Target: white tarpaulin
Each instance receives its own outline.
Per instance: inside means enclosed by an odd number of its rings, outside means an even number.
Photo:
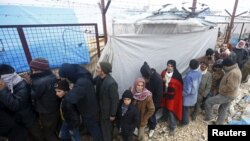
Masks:
[[[129,35],[111,36],[108,43],[104,49],[104,50],[99,61],[107,61],[111,62],[113,67],[112,71],[112,75],[118,83],[120,97],[124,90],[132,86],[134,81],[137,77],[141,76],[140,69],[144,61],[147,61],[150,67],[156,69],[159,74],[164,69],[165,69],[167,61],[170,59],[174,59],[177,63],[177,67],[180,72],[184,72],[187,68],[190,60],[205,55],[206,48],[214,48],[216,44],[217,34],[217,29],[213,29],[205,31],[192,33],[180,34],[157,35],[153,34],[147,35]]]
[[[143,19],[135,21],[133,21],[127,20],[127,22],[121,21],[122,22],[116,21],[114,21],[113,26],[112,24],[113,30],[112,34],[114,35],[129,34],[172,34],[189,33],[203,31],[205,31],[212,27],[216,26],[214,23],[197,18],[191,18],[183,20],[179,19],[173,20],[169,20],[161,19],[165,17],[162,15],[158,17],[160,19],[153,19],[155,20],[149,19]],[[166,17],[171,18],[169,14],[168,16]]]

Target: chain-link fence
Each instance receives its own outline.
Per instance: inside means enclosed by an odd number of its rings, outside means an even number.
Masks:
[[[74,63],[86,65],[89,70],[93,72],[98,56],[100,56],[100,52],[98,36],[97,24],[56,24],[52,25],[28,25],[0,26],[0,63],[10,64],[19,72],[29,71],[29,63],[32,59],[40,57],[45,58],[50,62],[51,69],[60,67],[62,63]]]

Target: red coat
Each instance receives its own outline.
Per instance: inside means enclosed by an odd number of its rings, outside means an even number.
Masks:
[[[172,77],[169,82],[167,90],[166,91],[165,81],[163,81],[163,85],[164,89],[163,96],[161,102],[161,107],[165,108],[174,113],[174,114],[178,120],[182,120],[182,99],[183,83],[181,74],[175,68],[175,70]],[[166,70],[164,70],[161,74],[162,78],[164,78],[166,74]]]

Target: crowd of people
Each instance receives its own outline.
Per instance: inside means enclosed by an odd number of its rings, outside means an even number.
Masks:
[[[167,121],[169,136],[174,136],[176,126],[188,126],[190,119],[195,121],[198,114],[204,113],[204,121],[210,124],[218,124],[222,125],[226,123],[227,111],[232,101],[239,95],[238,90],[241,83],[247,82],[250,69],[250,60],[246,48],[248,44],[244,41],[240,41],[236,47],[231,47],[230,44],[224,44],[216,51],[212,49],[207,49],[205,56],[195,59],[190,60],[189,69],[183,78],[177,68],[178,62],[171,59],[167,61],[166,67],[160,74],[145,61],[140,68],[141,77],[135,79],[131,87],[124,91],[120,100],[118,90],[118,85],[114,78],[110,75],[112,68],[111,64],[107,62],[98,62],[96,69],[97,76],[93,78],[90,72],[84,67],[77,64],[63,63],[59,69],[59,78],[51,71],[48,60],[40,58],[33,59],[30,63],[31,73],[29,77],[26,76],[25,79],[18,75],[13,67],[7,64],[0,64],[0,137],[13,141],[81,141],[82,137],[79,127],[83,125],[94,141],[112,141],[114,137],[114,128],[118,131],[123,141],[130,141],[134,140],[135,136],[138,141],[143,141],[147,132],[149,137],[153,137],[157,123],[156,114],[159,109],[163,109],[163,119]],[[212,111],[215,104],[219,104],[218,117],[214,116]]]

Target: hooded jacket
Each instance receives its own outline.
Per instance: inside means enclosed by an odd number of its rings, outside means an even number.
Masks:
[[[98,110],[97,99],[95,95],[95,91],[92,77],[89,71],[83,67],[77,64],[70,64],[64,63],[66,64],[63,64],[59,71],[60,78],[61,77],[68,78],[70,81],[74,83],[74,87],[72,88],[64,99],[65,100],[70,103],[75,104],[82,117],[90,117],[97,116]]]

